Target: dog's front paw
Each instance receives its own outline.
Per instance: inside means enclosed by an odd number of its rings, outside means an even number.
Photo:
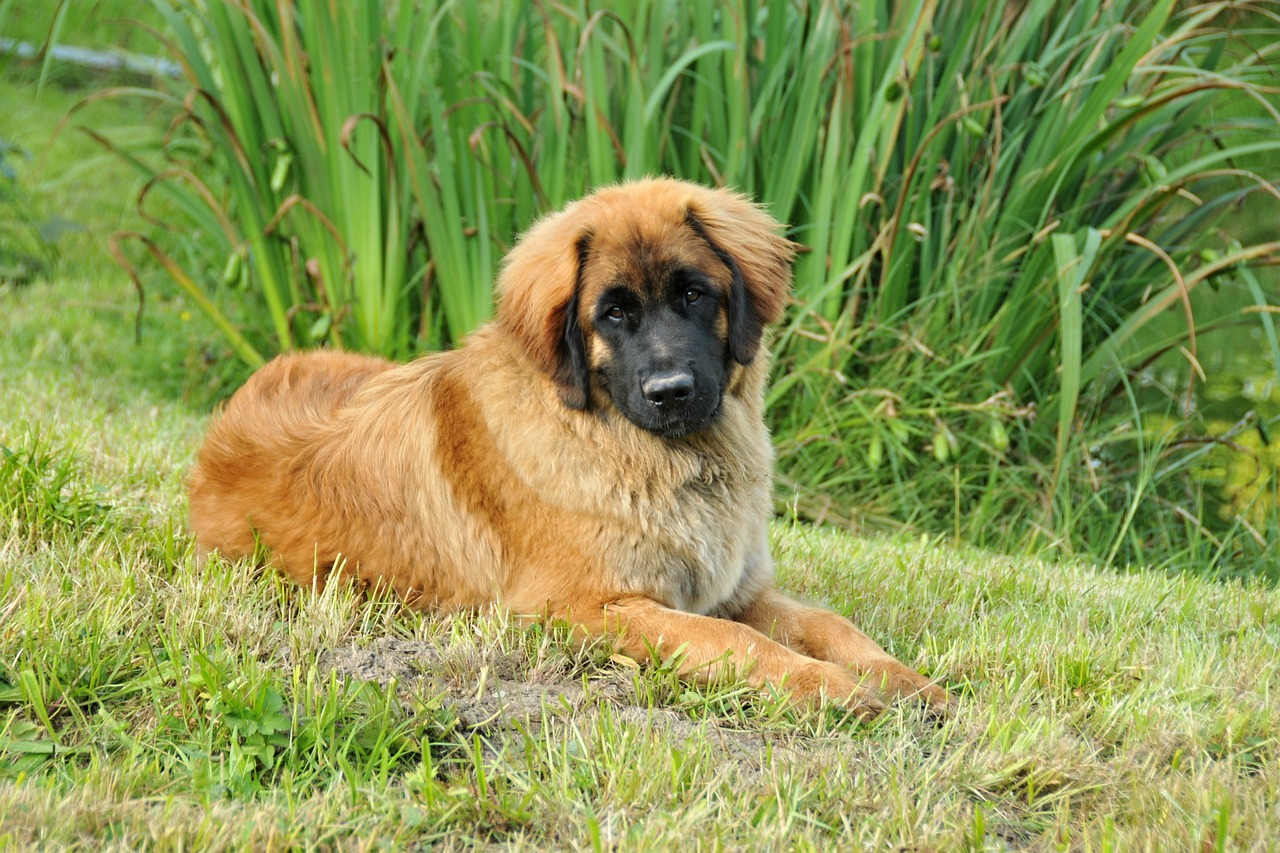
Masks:
[[[816,662],[790,674],[785,684],[795,701],[815,707],[825,700],[838,703],[861,719],[870,720],[880,715],[887,707],[872,679],[861,677],[848,668],[824,662]]]
[[[895,659],[886,657],[884,661],[866,669],[863,674],[864,682],[879,688],[884,695],[895,700],[914,700],[924,703],[931,713],[940,716],[948,716],[956,709],[956,701],[945,689]]]

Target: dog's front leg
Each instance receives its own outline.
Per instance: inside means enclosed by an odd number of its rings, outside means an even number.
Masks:
[[[654,652],[663,659],[673,659],[680,677],[705,684],[729,673],[760,689],[768,685],[790,692],[794,699],[810,704],[825,696],[840,702],[862,718],[872,718],[885,708],[875,691],[847,667],[809,658],[782,645],[744,623],[676,611],[641,596],[630,596],[612,601],[592,613],[572,612],[572,619],[590,633],[609,635],[626,656],[645,663]]]
[[[762,593],[738,616],[737,620],[803,655],[840,665],[868,678],[869,683],[882,689],[885,694],[898,698],[920,698],[938,711],[950,709],[952,701],[946,690],[933,683],[894,658],[847,619],[831,611],[802,604],[772,589]]]

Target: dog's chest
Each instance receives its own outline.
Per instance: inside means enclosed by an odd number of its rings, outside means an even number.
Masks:
[[[767,521],[771,507],[768,474],[743,469],[741,465],[727,464],[714,458],[701,458],[690,475],[673,487],[669,482],[658,482],[651,488],[634,488],[622,498],[621,524],[611,533],[624,541],[609,543],[607,550],[623,556],[612,569],[620,590],[648,595],[675,608],[694,613],[709,613],[720,609],[758,576],[769,571],[767,544]]]
[[[641,594],[686,612],[720,613],[762,586],[771,574],[766,531],[772,508],[772,450],[766,430],[755,408],[727,397],[718,426],[685,442],[670,442],[648,435],[617,418],[557,417],[558,431],[546,430],[547,417],[513,417],[490,423],[502,456],[524,494],[560,516],[556,533],[588,557],[583,569],[600,572],[602,584],[593,584],[604,594]]]

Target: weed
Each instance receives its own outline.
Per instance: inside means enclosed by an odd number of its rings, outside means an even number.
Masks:
[[[0,442],[0,521],[6,526],[0,539],[16,536],[32,541],[48,537],[60,530],[82,535],[101,523],[110,510],[100,490],[85,484],[74,451],[59,444],[50,434],[36,430],[29,433],[12,447]]]

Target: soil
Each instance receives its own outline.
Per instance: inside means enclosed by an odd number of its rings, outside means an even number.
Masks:
[[[462,734],[497,734],[503,730],[534,732],[558,721],[593,716],[609,709],[619,723],[663,734],[676,748],[691,740],[716,750],[743,769],[760,770],[768,761],[767,755],[790,751],[794,745],[785,733],[776,731],[743,731],[713,719],[694,719],[675,710],[641,704],[629,671],[592,673],[588,682],[578,673],[550,670],[518,656],[484,658],[460,661],[435,644],[386,636],[365,644],[334,648],[320,655],[321,668],[355,679],[389,685],[394,681],[402,703],[420,705],[424,689],[441,700]]]

